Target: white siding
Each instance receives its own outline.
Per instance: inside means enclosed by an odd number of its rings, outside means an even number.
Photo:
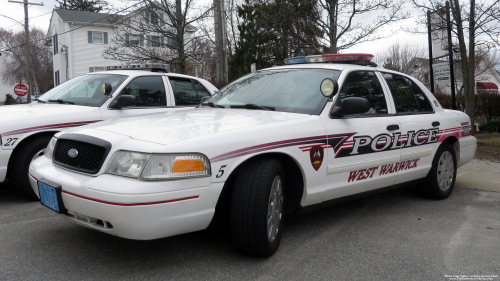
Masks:
[[[103,55],[104,49],[110,46],[114,35],[112,27],[90,25],[72,32],[72,46],[73,52],[71,56],[72,62],[73,64],[71,73],[73,77],[81,75],[89,72],[89,67],[96,67],[112,65],[121,65],[119,61],[104,59]],[[108,44],[98,44],[88,43],[88,31],[108,32]],[[74,24],[73,29],[82,25]]]
[[[14,94],[14,87],[17,83],[12,84],[6,83],[3,82],[3,77],[0,76],[0,103],[2,103],[4,102],[6,98],[6,94],[10,94],[14,97],[18,97]],[[7,62],[6,61],[5,55],[4,54],[1,58],[0,56],[0,70],[4,70],[4,66]]]

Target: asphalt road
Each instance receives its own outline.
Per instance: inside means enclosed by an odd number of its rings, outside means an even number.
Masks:
[[[335,206],[304,215],[288,218],[280,249],[272,258],[264,259],[241,256],[233,250],[226,227],[219,225],[204,231],[151,241],[136,241],[123,239],[88,229],[74,224],[35,202],[30,202],[16,196],[7,185],[0,185],[0,280],[399,280],[452,280],[445,275],[486,275],[500,276],[500,193],[457,187],[448,200],[436,201],[420,198],[413,187],[404,188]],[[490,280],[499,281],[498,276]]]

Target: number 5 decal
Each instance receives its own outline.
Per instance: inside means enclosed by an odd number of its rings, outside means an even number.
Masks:
[[[219,170],[218,175],[217,173],[216,178],[218,178],[222,177],[224,173],[224,168],[228,165],[222,165]]]

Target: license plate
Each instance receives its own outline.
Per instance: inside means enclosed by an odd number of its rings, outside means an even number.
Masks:
[[[48,184],[44,182],[38,181],[38,187],[42,206],[43,205],[58,213],[62,213],[66,211],[62,202],[61,195],[61,190],[62,190],[60,185],[54,185]]]

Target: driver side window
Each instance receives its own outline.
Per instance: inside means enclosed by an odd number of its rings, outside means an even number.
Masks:
[[[380,82],[375,73],[371,71],[355,71],[348,74],[339,93],[339,96],[342,100],[349,97],[357,97],[366,98],[370,103],[370,110],[363,115],[376,114],[387,114],[388,112],[385,95]]]
[[[121,95],[134,95],[137,99],[137,103],[134,107],[158,107],[167,106],[166,95],[164,84],[161,76],[144,76],[133,79],[121,92]]]

